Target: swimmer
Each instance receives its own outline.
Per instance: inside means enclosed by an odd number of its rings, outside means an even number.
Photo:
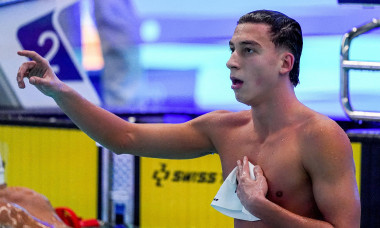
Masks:
[[[7,225],[15,228],[20,227],[24,227],[25,224],[31,227],[53,228],[62,227],[68,227],[61,220],[55,212],[54,209],[46,197],[30,189],[22,187],[8,187],[4,184],[0,186],[0,225]]]
[[[69,228],[61,220],[56,213],[49,201],[46,197],[30,189],[22,187],[7,187],[7,186],[4,180],[4,169],[2,164],[1,155],[0,157],[0,227],[22,228],[26,226],[34,228]]]
[[[17,81],[20,88],[25,88],[24,78],[28,78],[30,83],[46,95],[52,97],[58,105],[75,124],[93,139],[117,154],[132,154],[138,156],[178,159],[187,159],[217,153],[220,157],[224,179],[237,165],[238,195],[241,202],[248,211],[261,219],[253,222],[235,219],[234,224],[235,228],[254,227],[359,227],[361,211],[351,145],[346,133],[332,120],[308,108],[297,99],[294,89],[299,84],[299,66],[303,43],[301,28],[298,22],[279,12],[264,10],[244,14],[239,20],[229,44],[231,55],[227,63],[230,73],[231,86],[238,101],[249,106],[250,109],[237,112],[223,111],[214,111],[180,124],[140,124],[130,123],[99,107],[92,104],[58,78],[54,73],[48,61],[33,51],[21,51],[17,54],[32,59],[20,66],[17,76]],[[256,180],[249,179],[248,161],[255,165]]]

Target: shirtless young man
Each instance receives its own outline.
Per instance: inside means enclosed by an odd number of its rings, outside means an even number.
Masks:
[[[116,153],[127,153],[139,156],[180,159],[198,157],[214,152],[220,155],[224,178],[238,165],[238,196],[247,210],[262,220],[251,222],[235,219],[235,227],[360,227],[360,202],[356,182],[351,146],[348,138],[342,129],[332,120],[307,108],[296,99],[294,88],[298,83],[299,61],[302,48],[302,35],[300,26],[297,22],[280,13],[271,11],[255,11],[244,16],[240,19],[230,42],[231,56],[227,64],[231,73],[232,87],[238,101],[251,106],[251,110],[238,112],[218,111],[209,113],[182,124],[132,124],[90,103],[56,77],[47,61],[34,52],[22,51],[18,54],[33,59],[21,65],[17,77],[19,88],[25,88],[24,77],[29,78],[29,82],[55,101],[77,126],[95,140]],[[249,179],[247,160],[256,165],[255,173],[257,181]]]

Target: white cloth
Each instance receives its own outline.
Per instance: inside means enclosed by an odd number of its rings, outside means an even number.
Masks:
[[[237,181],[236,177],[237,167],[235,167],[228,176],[220,188],[213,200],[211,206],[223,214],[233,218],[250,221],[256,221],[260,219],[248,212],[241,203],[237,195],[236,191],[237,185]],[[249,162],[250,177],[255,180],[254,172],[253,171],[254,165]]]

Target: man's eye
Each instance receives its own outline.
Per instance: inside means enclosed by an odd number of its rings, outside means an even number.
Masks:
[[[234,48],[230,48],[230,52],[232,53],[236,50]]]
[[[254,51],[254,50],[250,48],[246,48],[243,50],[247,53],[253,53]]]

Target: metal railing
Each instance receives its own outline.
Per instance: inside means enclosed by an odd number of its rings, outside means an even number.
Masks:
[[[377,28],[380,27],[380,19],[374,19],[369,23],[359,27],[354,27],[351,31],[347,33],[343,36],[341,48],[340,67],[340,87],[341,103],[345,112],[351,120],[377,121],[380,121],[380,112],[375,112],[365,111],[353,110],[350,100],[349,85],[349,70],[359,70],[380,71],[380,62],[360,61],[355,61],[349,60],[349,56],[350,44],[352,40],[360,35]]]

